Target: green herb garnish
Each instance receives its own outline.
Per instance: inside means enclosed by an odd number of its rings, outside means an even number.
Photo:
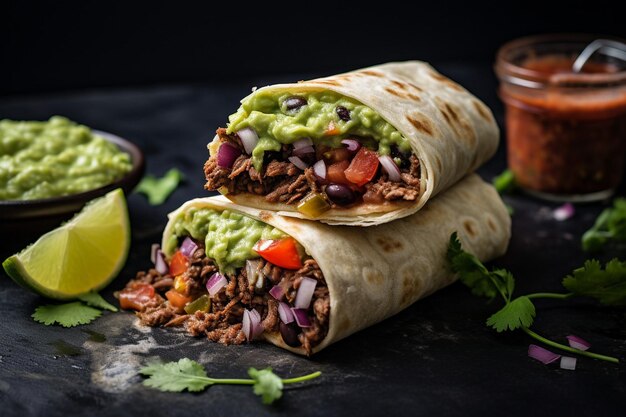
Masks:
[[[261,396],[263,404],[271,404],[282,396],[283,385],[306,381],[320,376],[321,372],[316,372],[300,377],[288,379],[282,379],[272,372],[271,368],[260,370],[251,367],[247,372],[252,379],[222,379],[210,378],[203,367],[199,363],[184,357],[177,362],[161,363],[152,363],[140,369],[140,373],[149,377],[142,384],[162,391],[181,392],[186,389],[191,392],[197,392],[215,384],[252,385],[255,394]]]
[[[64,327],[73,327],[78,325],[87,324],[100,317],[104,309],[116,312],[117,308],[106,301],[99,294],[91,292],[77,297],[81,301],[77,301],[61,304],[51,304],[38,306],[35,311],[31,316],[35,321],[47,325],[58,324]]]
[[[500,174],[493,178],[492,182],[498,193],[502,194],[511,192],[517,188],[517,186],[514,175],[512,171],[507,169]]]
[[[171,168],[162,178],[157,178],[151,175],[145,176],[138,185],[135,190],[135,192],[142,193],[147,197],[150,205],[161,205],[177,187],[184,177],[182,173],[177,168]]]
[[[571,292],[563,293],[534,293],[513,298],[515,283],[513,275],[505,269],[496,269],[489,271],[475,256],[464,251],[455,231],[451,236],[447,253],[447,259],[452,270],[459,274],[460,281],[472,290],[473,294],[493,299],[499,294],[504,301],[504,306],[487,320],[486,324],[499,332],[520,329],[533,338],[555,348],[581,355],[614,363],[620,362],[617,358],[580,350],[552,341],[530,330],[536,314],[536,310],[532,300],[541,298],[566,299],[576,296],[584,296],[593,298],[604,304],[615,306],[626,306],[626,262],[621,262],[615,259],[606,264],[606,269],[602,269],[599,262],[594,260],[587,261],[582,268],[577,269],[563,280],[563,286]]]
[[[613,206],[603,210],[596,220],[594,225],[582,235],[582,244],[583,250],[591,252],[598,251],[608,243],[612,241],[623,243],[626,242],[626,199],[622,198],[616,198],[613,202]]]

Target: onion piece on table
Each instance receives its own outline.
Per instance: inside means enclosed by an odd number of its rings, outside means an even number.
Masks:
[[[228,169],[232,168],[235,161],[241,154],[241,151],[237,147],[227,142],[223,142],[220,146],[218,150],[217,157],[217,165],[222,168],[226,168]]]
[[[303,328],[306,327],[311,327],[312,324],[307,314],[307,310],[295,308],[291,308],[292,313],[293,312],[296,322],[298,326]]]
[[[577,336],[573,335],[569,335],[565,337],[569,340],[568,341],[570,347],[584,351],[588,350],[591,346],[591,344],[585,340]]]
[[[215,272],[209,279],[206,284],[206,288],[210,295],[213,296],[219,292],[223,287],[227,285],[228,281],[227,281],[226,277],[218,272]]]
[[[279,302],[278,309],[278,311],[281,321],[286,324],[292,323],[295,319],[294,314],[288,305],[284,302]]]
[[[562,369],[571,370],[575,370],[576,366],[577,359],[573,357],[562,356],[560,362],[560,368]]]
[[[250,310],[244,309],[243,315],[242,326],[242,330],[248,341],[252,341],[261,334],[263,333],[263,327],[261,323],[261,318],[259,313],[255,309]]]
[[[191,258],[195,252],[198,248],[198,246],[190,237],[186,237],[180,247],[180,250],[183,255],[188,258]]]
[[[310,305],[315,289],[317,282],[316,280],[308,277],[303,277],[303,278],[298,289],[294,304],[296,309],[308,309]]]
[[[394,182],[401,182],[401,171],[391,157],[387,155],[383,155],[378,157],[379,160],[384,170],[387,174],[390,180]]]
[[[251,155],[259,140],[258,136],[254,130],[250,128],[245,128],[237,132],[236,132],[241,140],[244,147],[245,152],[249,155]]]
[[[302,170],[306,170],[308,168],[308,164],[303,161],[297,156],[292,156],[288,158],[289,161],[298,168]]]
[[[560,221],[564,221],[574,216],[575,212],[575,210],[574,206],[570,203],[565,203],[565,204],[561,206],[556,208],[553,212],[553,216],[555,220]]]
[[[531,344],[528,349],[528,356],[541,362],[546,365],[558,360],[561,356],[539,346]]]

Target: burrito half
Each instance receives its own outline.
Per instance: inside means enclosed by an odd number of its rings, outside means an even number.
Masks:
[[[207,189],[219,191],[236,203],[256,208],[278,211],[282,215],[319,220],[329,224],[369,226],[388,222],[415,213],[431,198],[474,170],[493,155],[497,148],[499,132],[491,111],[473,95],[422,61],[387,64],[305,82],[267,86],[257,90],[242,100],[240,109],[230,116],[228,128],[220,128],[208,147],[210,156],[204,167]]]
[[[421,212],[388,224],[365,228],[333,227],[316,222],[284,217],[266,211],[235,205],[221,196],[188,201],[170,215],[163,237],[162,245],[164,256],[156,254],[156,268],[138,274],[118,295],[122,308],[135,308],[142,322],[148,325],[184,326],[190,334],[226,344],[239,344],[262,339],[296,353],[310,355],[351,334],[397,313],[419,299],[455,281],[445,262],[447,245],[452,232],[458,231],[464,247],[484,261],[505,253],[510,235],[510,218],[496,191],[474,174],[430,202]]]

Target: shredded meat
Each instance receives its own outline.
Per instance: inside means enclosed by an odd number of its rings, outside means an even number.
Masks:
[[[216,155],[211,156],[205,164],[204,169],[206,180],[205,188],[209,190],[216,190],[222,187],[226,187],[229,193],[245,192],[265,196],[266,201],[274,203],[295,204],[308,194],[312,192],[324,193],[325,186],[319,183],[310,167],[303,171],[290,162],[286,161],[286,157],[291,149],[285,144],[280,152],[266,152],[264,168],[258,173],[251,162],[251,158],[244,153],[235,160],[232,169],[221,168],[217,164],[217,159]],[[401,174],[401,182],[391,182],[381,169],[370,183],[366,184],[362,201],[369,203],[381,204],[387,201],[401,200],[406,201],[414,201],[418,199],[420,194],[420,165],[419,160],[414,154],[407,159],[402,155]],[[216,132],[221,142],[228,142],[242,149],[241,140],[236,134],[228,135],[223,127]],[[336,208],[336,204],[329,200],[330,207]]]
[[[244,310],[256,309],[261,316],[261,324],[265,332],[272,333],[279,332],[280,317],[278,313],[278,302],[267,292],[275,285],[282,286],[286,295],[283,301],[293,304],[299,287],[303,277],[310,277],[318,281],[309,310],[309,317],[313,326],[301,330],[298,339],[307,353],[311,354],[313,348],[323,340],[328,331],[330,312],[330,295],[325,280],[317,262],[312,259],[306,259],[299,271],[286,270],[260,258],[258,262],[259,279],[265,279],[265,285],[260,289],[250,283],[247,278],[246,268],[240,268],[236,273],[227,275],[228,282],[221,291],[211,297],[211,310],[206,312],[200,311],[190,314],[173,307],[161,295],[173,288],[175,280],[167,274],[161,275],[154,269],[137,273],[135,278],[127,284],[126,289],[134,289],[138,283],[151,285],[156,292],[154,296],[145,302],[137,313],[141,323],[150,326],[184,327],[188,333],[194,336],[204,335],[210,340],[225,344],[240,344],[246,342],[246,337],[242,329],[242,322]],[[211,275],[219,270],[213,261],[206,256],[203,243],[197,242],[198,248],[191,258],[186,272],[181,275],[184,285],[181,292],[193,299],[206,294],[205,285]]]

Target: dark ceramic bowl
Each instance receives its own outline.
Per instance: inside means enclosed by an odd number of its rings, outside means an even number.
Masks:
[[[145,168],[144,156],[141,150],[131,142],[109,133],[93,130],[94,133],[115,144],[122,151],[130,155],[133,169],[122,178],[108,185],[81,193],[44,199],[30,200],[8,200],[0,201],[0,230],[6,231],[10,230],[25,232],[57,227],[62,221],[69,219],[85,205],[88,201],[101,196],[116,188],[122,188],[127,195],[133,190],[143,176]]]

